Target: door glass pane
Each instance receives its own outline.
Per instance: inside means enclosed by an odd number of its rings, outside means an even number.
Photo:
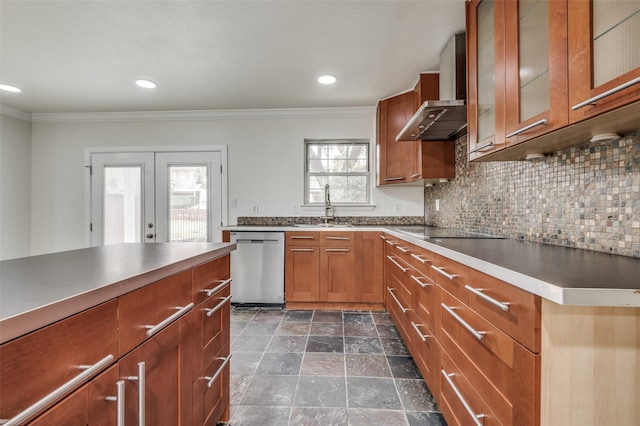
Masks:
[[[520,67],[519,71],[520,85],[520,121],[525,121],[534,116],[549,109],[550,98],[549,93],[549,25],[548,0],[520,0],[518,4],[519,18],[519,57]]]
[[[597,87],[615,78],[640,67],[640,1],[636,0],[628,1],[593,0],[593,53],[594,75],[594,87]]]
[[[141,242],[141,195],[142,191],[141,182],[142,168],[138,166],[134,167],[115,167],[105,166],[104,171],[104,203],[103,226],[104,244],[110,244],[128,242]]]
[[[477,10],[478,18],[478,27],[477,31],[478,47],[478,62],[477,66],[478,74],[478,140],[481,141],[495,134],[495,52],[494,29],[494,1],[484,0],[479,5]]]
[[[169,169],[170,200],[169,204],[169,241],[194,242],[206,242],[208,233],[208,200],[207,167],[190,165],[184,166],[172,166]]]

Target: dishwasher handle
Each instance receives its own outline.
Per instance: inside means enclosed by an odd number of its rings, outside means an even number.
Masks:
[[[239,239],[235,241],[238,244],[277,244],[279,240],[263,239]]]

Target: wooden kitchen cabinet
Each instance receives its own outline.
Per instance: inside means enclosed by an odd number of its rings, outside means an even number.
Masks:
[[[568,1],[568,8],[569,90],[570,122],[574,123],[635,102],[640,101],[640,56],[638,48],[640,41],[640,4],[636,1],[614,1],[593,0],[589,1]],[[613,93],[591,103],[587,101],[603,94],[609,90]],[[636,83],[624,88],[625,84],[632,83]]]
[[[640,41],[640,15],[637,1],[620,1],[590,0],[580,1],[558,0],[547,1],[471,0],[466,3],[467,18],[468,76],[468,151],[470,160],[521,160],[532,154],[544,154],[587,142],[596,134],[637,130],[640,111],[640,57],[637,46]]]
[[[377,185],[385,185],[418,184],[427,179],[455,178],[455,147],[453,141],[431,141],[425,142],[412,140],[404,141],[395,141],[398,134],[425,100],[439,100],[439,75],[435,73],[425,73],[420,75],[420,79],[413,90],[379,101],[377,111],[378,178]]]
[[[380,272],[382,267],[371,264],[381,255],[382,243],[376,240],[378,233],[341,231],[305,232],[286,232],[285,277],[285,296],[288,308],[319,307],[348,309],[381,307],[383,302],[382,289],[383,282],[381,274],[376,275],[376,271]]]

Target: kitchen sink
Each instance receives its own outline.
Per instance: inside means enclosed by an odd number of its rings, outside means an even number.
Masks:
[[[292,226],[299,227],[321,228],[340,228],[351,227],[354,225],[348,224],[320,223],[322,224],[295,224]]]

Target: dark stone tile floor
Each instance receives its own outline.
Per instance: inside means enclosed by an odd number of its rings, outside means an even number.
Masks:
[[[263,310],[245,310],[233,308],[231,314],[231,415],[229,424],[233,426],[284,426],[289,425],[348,426],[446,426],[439,409],[387,313],[363,311]]]

